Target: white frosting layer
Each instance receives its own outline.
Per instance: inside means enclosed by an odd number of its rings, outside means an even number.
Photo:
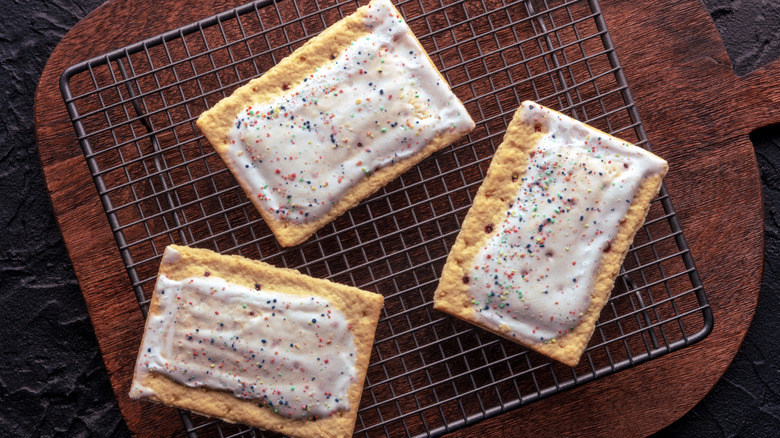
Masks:
[[[523,122],[547,132],[531,155],[525,171],[519,173],[520,187],[502,222],[498,224],[485,224],[492,235],[476,257],[469,273],[469,290],[477,319],[496,330],[505,325],[511,335],[527,343],[548,342],[574,329],[590,305],[595,277],[601,259],[610,246],[637,190],[645,178],[666,171],[664,161],[642,149],[605,135],[577,121],[550,111],[543,107],[526,103],[521,110]]]
[[[337,411],[349,409],[347,392],[355,377],[354,371],[356,348],[344,314],[321,298],[252,289],[212,277],[189,278],[178,282],[162,276],[158,279],[156,292],[160,313],[148,317],[143,345],[137,363],[137,373],[159,373],[183,385],[229,391],[239,398],[253,400],[288,418],[301,419],[327,417]],[[134,398],[149,397],[154,392],[140,384],[133,387],[130,395]]]
[[[237,115],[229,136],[232,143],[230,151],[239,167],[238,175],[250,186],[252,196],[258,197],[265,209],[281,218],[295,222],[303,222],[322,216],[344,197],[348,190],[376,170],[408,158],[422,150],[436,136],[448,131],[467,132],[475,126],[464,107],[443,81],[404,21],[394,13],[388,0],[375,0],[364,23],[370,32],[352,43],[329,63],[313,72],[302,82],[293,85],[273,101],[253,104]]]

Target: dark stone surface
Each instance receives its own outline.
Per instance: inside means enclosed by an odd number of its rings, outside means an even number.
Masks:
[[[780,56],[780,23],[780,2],[776,0],[702,0],[710,13],[724,42],[734,70],[738,76],[742,76],[761,67]]]
[[[0,37],[0,188],[0,375],[0,436],[128,436],[128,432],[115,401],[82,298],[60,234],[55,223],[41,173],[34,137],[33,102],[35,87],[46,60],[58,42],[75,23],[100,4],[100,0],[3,1]],[[765,276],[756,316],[745,342],[729,370],[708,396],[682,419],[657,435],[662,436],[780,436],[780,373],[778,369],[780,352],[779,322],[775,315],[780,308],[780,264],[780,125],[757,131],[753,135],[763,179],[767,231]],[[742,75],[780,56],[780,6],[779,2],[707,0],[737,73]]]
[[[46,192],[36,148],[33,115],[34,95],[38,80],[46,61],[60,39],[85,15],[100,4],[99,0],[37,1],[31,2],[3,3],[0,31],[0,118],[0,285],[0,436],[122,436],[128,433],[113,395],[87,312]]]

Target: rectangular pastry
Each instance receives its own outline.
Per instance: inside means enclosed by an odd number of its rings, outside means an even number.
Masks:
[[[134,399],[147,399],[233,422],[246,424],[296,437],[352,436],[378,319],[383,303],[381,295],[307,276],[293,270],[279,268],[238,256],[224,256],[208,250],[169,245],[164,253],[135,369],[130,395]]]
[[[637,230],[642,226],[652,200],[657,194],[667,170],[666,162],[649,152],[533,102],[525,101],[516,113],[494,157],[445,265],[434,299],[434,307],[571,366],[577,364],[593,332],[601,310],[608,300],[620,267]]]
[[[474,123],[400,15],[389,0],[374,0],[313,38],[260,77],[251,81],[201,115],[196,123],[223,160],[283,246],[291,246],[303,242],[319,229],[434,152],[456,141],[474,128]]]

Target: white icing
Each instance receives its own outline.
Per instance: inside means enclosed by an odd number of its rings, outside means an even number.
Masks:
[[[251,195],[257,197],[267,211],[292,222],[305,222],[323,215],[342,199],[347,191],[374,171],[410,157],[422,150],[435,136],[449,131],[464,133],[474,128],[474,123],[461,103],[443,81],[402,18],[394,13],[388,0],[374,0],[363,23],[371,31],[353,42],[329,63],[318,69],[301,82],[290,86],[284,94],[270,101],[252,105],[237,115],[229,136],[231,141],[230,152],[238,168],[235,172],[248,184]]]
[[[527,343],[549,342],[575,328],[589,307],[596,274],[601,259],[610,246],[637,190],[645,177],[665,172],[665,162],[647,151],[605,135],[573,119],[559,115],[535,104],[525,102],[521,108],[522,122],[539,128],[547,127],[547,132],[534,150],[524,172],[519,172],[520,186],[501,224],[486,224],[494,227],[486,244],[479,252],[470,268],[468,288],[477,320],[495,329],[509,329],[509,334]]]
[[[169,246],[165,250],[162,259],[161,263],[166,264],[176,264],[182,260],[182,255],[175,249]]]
[[[349,410],[348,389],[355,379],[356,348],[345,315],[322,298],[259,290],[228,283],[223,279],[212,277],[199,277],[176,281],[162,276],[158,279],[156,291],[160,314],[148,317],[143,345],[137,363],[137,373],[159,373],[183,385],[229,391],[239,398],[251,400],[276,411],[280,415],[293,419],[324,418],[339,410]],[[133,387],[130,395],[134,398],[147,397],[155,393],[141,384]]]

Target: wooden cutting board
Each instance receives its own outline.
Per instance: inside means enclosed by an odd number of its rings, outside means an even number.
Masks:
[[[654,151],[669,161],[671,170],[665,180],[714,311],[715,327],[709,337],[696,345],[456,432],[454,436],[514,435],[557,436],[583,432],[590,436],[627,436],[651,434],[676,420],[701,400],[728,367],[743,340],[755,310],[762,273],[763,249],[763,212],[757,163],[748,135],[754,129],[780,121],[780,62],[741,78],[735,77],[714,25],[699,0],[640,2],[633,0],[601,0],[603,13]],[[35,116],[40,156],[53,207],[83,293],[119,405],[131,432],[145,436],[182,435],[180,419],[174,410],[128,400],[127,393],[143,324],[142,316],[60,94],[59,77],[65,68],[75,63],[236,6],[244,0],[182,0],[173,2],[110,0],[77,24],[55,49],[42,74],[35,100]]]

